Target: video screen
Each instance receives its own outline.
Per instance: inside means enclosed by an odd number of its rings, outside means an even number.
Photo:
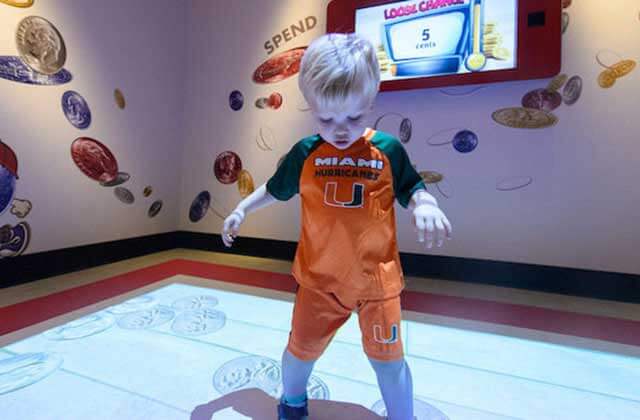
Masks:
[[[356,10],[355,32],[369,40],[376,48],[381,71],[381,81],[513,69],[517,68],[517,0],[425,0],[396,2]]]

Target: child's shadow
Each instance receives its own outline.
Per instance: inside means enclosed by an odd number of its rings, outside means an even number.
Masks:
[[[278,401],[261,390],[256,388],[251,388],[230,393],[206,404],[197,406],[191,414],[191,420],[211,420],[215,414],[231,407],[236,412],[253,420],[274,420],[277,416],[277,407]],[[382,418],[373,412],[357,404],[324,400],[309,400],[309,406],[310,418],[314,420],[336,420],[340,419],[361,420],[381,420]]]

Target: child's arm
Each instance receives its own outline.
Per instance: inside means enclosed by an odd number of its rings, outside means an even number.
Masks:
[[[239,203],[234,211],[238,210],[245,214],[251,213],[261,208],[268,206],[277,200],[267,191],[266,184],[263,184],[248,196]]]
[[[246,215],[271,204],[277,200],[267,191],[266,184],[263,184],[252,193],[240,202],[227,218],[225,219],[223,228],[222,237],[225,246],[230,247],[238,233],[240,225],[244,220]]]

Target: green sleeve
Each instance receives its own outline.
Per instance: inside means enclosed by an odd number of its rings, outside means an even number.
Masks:
[[[406,209],[409,205],[412,195],[418,190],[426,188],[422,178],[415,169],[412,164],[406,151],[398,139],[388,134],[378,131],[372,140],[373,144],[381,150],[386,155],[390,162],[392,171],[394,194],[399,203]]]
[[[283,201],[287,201],[299,192],[299,183],[302,170],[305,160],[315,148],[319,146],[321,140],[319,136],[312,136],[303,139],[296,143],[286,155],[274,174],[268,181],[266,185],[267,192],[277,199]]]

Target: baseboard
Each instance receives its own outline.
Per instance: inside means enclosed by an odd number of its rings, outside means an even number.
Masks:
[[[67,248],[24,255],[12,258],[5,258],[0,260],[0,289],[41,279],[90,268],[123,260],[150,254],[175,248],[175,242],[176,232],[165,233]]]
[[[633,303],[640,303],[640,275],[485,260],[405,253],[400,253],[404,273],[409,276],[428,277],[470,283],[483,284],[591,298]],[[167,233],[32,254],[0,260],[0,288],[7,287],[44,278],[162,251],[178,248],[194,249],[285,260],[292,260],[295,254],[296,242],[242,237],[237,238],[232,249],[225,248],[219,235],[195,232],[177,231]]]

